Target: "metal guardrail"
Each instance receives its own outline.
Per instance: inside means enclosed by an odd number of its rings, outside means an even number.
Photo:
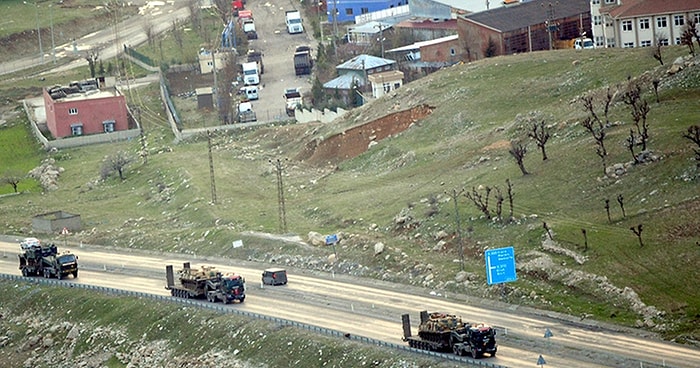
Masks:
[[[76,284],[55,279],[49,279],[38,277],[27,277],[0,273],[0,279],[30,283],[89,290],[109,294],[114,294],[142,298],[147,298],[159,301],[177,303],[199,308],[205,308],[222,313],[234,314],[239,316],[272,322],[283,325],[295,327],[320,334],[348,339],[371,345],[412,353],[445,360],[469,364],[473,366],[493,368],[508,368],[508,367],[491,363],[481,360],[444,353],[422,350],[362,336],[349,334],[339,331],[304,323],[240,310],[219,304],[210,303],[199,300],[177,298],[173,297],[104,287],[84,284]]]

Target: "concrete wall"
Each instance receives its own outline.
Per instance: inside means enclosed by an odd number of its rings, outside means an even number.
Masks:
[[[72,232],[80,231],[82,227],[81,219],[80,215],[71,214],[63,211],[55,211],[34,216],[32,219],[32,227],[33,231],[41,233],[60,233],[64,228]]]

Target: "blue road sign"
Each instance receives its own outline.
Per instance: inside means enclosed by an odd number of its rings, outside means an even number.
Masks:
[[[514,247],[505,247],[507,248],[490,249],[485,252],[485,258],[487,282],[489,285],[515,281],[517,280],[515,262],[514,251]]]
[[[327,235],[325,239],[326,245],[334,244],[338,242],[338,239],[337,234],[332,234],[334,235]]]
[[[541,366],[547,364],[545,360],[542,355],[539,355],[539,357],[536,364]]]

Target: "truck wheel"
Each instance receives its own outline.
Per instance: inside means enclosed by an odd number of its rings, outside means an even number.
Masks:
[[[76,278],[78,277],[78,272],[77,270],[73,272],[73,277]]]
[[[461,356],[463,355],[463,351],[461,350],[459,346],[455,345],[453,345],[453,353],[456,355]]]
[[[29,272],[27,268],[22,268],[22,272],[21,270],[23,276],[26,277],[30,276],[29,275]]]
[[[63,279],[63,275],[64,276],[60,271],[56,273],[56,276],[58,280],[59,280]]]
[[[497,350],[495,350],[491,353],[491,357],[495,357],[496,355]]]
[[[243,298],[240,298],[240,303],[243,303],[245,299],[245,297],[241,297]]]

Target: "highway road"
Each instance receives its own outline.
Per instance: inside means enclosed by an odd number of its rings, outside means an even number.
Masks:
[[[236,272],[247,279],[247,297],[245,303],[230,305],[228,307],[320,326],[370,338],[401,344],[401,314],[410,313],[415,334],[417,327],[418,314],[420,310],[441,311],[457,314],[467,321],[489,323],[498,329],[499,352],[495,358],[484,358],[490,363],[511,367],[532,367],[541,353],[549,366],[578,368],[591,367],[700,367],[700,350],[690,347],[661,341],[644,331],[615,327],[551,313],[534,311],[528,308],[487,301],[432,295],[426,290],[363,279],[304,271],[289,270],[289,283],[285,286],[261,286],[261,270],[272,265],[264,265],[230,259],[199,259],[177,254],[160,254],[112,249],[96,246],[79,245],[71,249],[79,257],[81,270],[78,279],[69,278],[64,281],[163,295],[170,294],[165,288],[165,265],[172,264],[177,268],[184,262],[191,262],[193,267],[214,266],[225,272]],[[18,243],[0,242],[0,273],[19,275],[17,256],[20,252]],[[544,339],[546,328],[553,332],[553,337]]]

